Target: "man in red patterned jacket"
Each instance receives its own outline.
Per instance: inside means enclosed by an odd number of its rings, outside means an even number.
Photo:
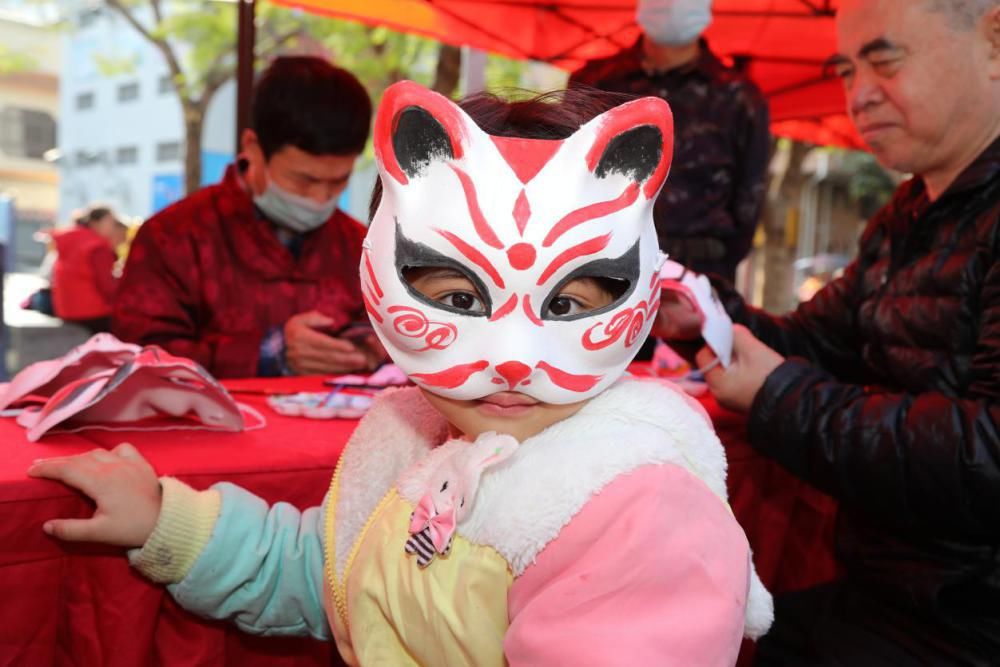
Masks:
[[[112,331],[124,341],[160,345],[172,353],[194,359],[219,378],[260,375],[341,373],[373,368],[383,357],[378,345],[336,335],[353,322],[365,320],[358,275],[364,227],[336,207],[369,134],[371,109],[369,96],[355,76],[316,57],[278,58],[258,81],[253,98],[252,127],[243,133],[241,158],[228,168],[221,183],[202,189],[156,215],[143,225],[133,243],[115,304]]]

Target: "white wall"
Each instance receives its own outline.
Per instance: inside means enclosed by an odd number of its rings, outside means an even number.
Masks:
[[[110,204],[126,216],[148,217],[153,211],[155,177],[165,177],[183,180],[184,131],[180,103],[172,89],[161,93],[159,81],[169,73],[161,54],[115,12],[105,10],[99,19],[84,27],[69,31],[65,37],[59,138],[61,182],[60,220],[67,221],[72,210],[97,202]],[[235,86],[229,83],[220,90],[206,114],[203,150],[231,154],[233,150]],[[157,145],[170,142],[180,142],[180,150],[176,158],[168,161],[157,160]],[[108,74],[98,68],[97,58],[117,63],[132,62],[131,71]],[[116,158],[118,149],[135,146],[138,150],[138,160],[132,164],[119,164]],[[135,100],[119,101],[119,86],[138,82],[139,94]],[[93,106],[88,109],[78,109],[78,97],[85,92],[94,94]],[[78,157],[82,151],[98,159],[94,164],[80,165]]]

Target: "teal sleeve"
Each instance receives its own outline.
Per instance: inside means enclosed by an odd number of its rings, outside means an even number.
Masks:
[[[185,578],[167,588],[182,607],[204,617],[232,621],[245,633],[274,636],[310,636],[327,641],[332,638],[323,603],[324,507],[314,507],[301,512],[290,504],[278,503],[270,507],[262,499],[235,485],[223,483],[213,486],[222,494],[221,511],[211,538]]]

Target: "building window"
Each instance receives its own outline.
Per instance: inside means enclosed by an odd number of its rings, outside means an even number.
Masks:
[[[170,162],[179,160],[181,155],[181,146],[180,142],[166,142],[162,143],[159,143],[156,148],[156,158],[157,162]]]
[[[116,152],[116,162],[123,165],[128,164],[134,164],[138,162],[138,146],[126,146],[124,147],[119,147]]]
[[[94,92],[84,92],[86,93],[81,93],[76,96],[76,109],[80,110],[84,110],[93,108],[95,100]]]
[[[75,164],[79,167],[88,167],[99,163],[103,160],[100,152],[83,150],[78,150],[75,154]]]
[[[161,94],[169,94],[175,91],[172,75],[164,75],[159,78],[158,85],[158,92]]]
[[[95,24],[101,17],[102,13],[100,9],[91,9],[83,10],[79,15],[79,27],[83,29]]]
[[[13,157],[36,159],[43,159],[45,152],[55,147],[56,141],[56,124],[54,119],[48,112],[7,106],[0,111],[0,150],[7,155]]]
[[[139,85],[136,81],[131,83],[123,84],[118,87],[117,98],[119,102],[124,102],[136,100],[139,96]]]

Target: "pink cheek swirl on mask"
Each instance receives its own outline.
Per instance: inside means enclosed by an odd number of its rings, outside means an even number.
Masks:
[[[422,312],[415,308],[399,305],[388,307],[388,313],[395,315],[392,325],[396,332],[407,338],[424,338],[425,347],[413,351],[422,352],[430,350],[443,350],[450,346],[457,338],[457,328],[452,324],[432,321]]]

